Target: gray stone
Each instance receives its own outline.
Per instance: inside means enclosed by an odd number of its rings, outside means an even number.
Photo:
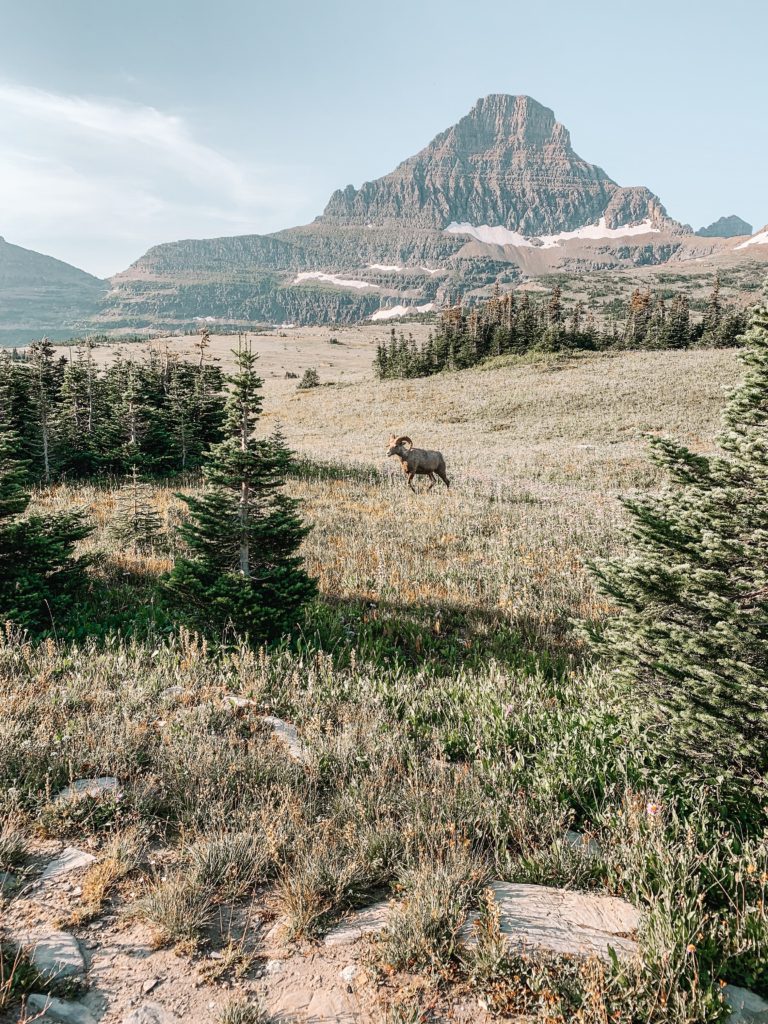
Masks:
[[[48,881],[75,870],[79,870],[90,866],[96,859],[92,854],[73,848],[66,848],[58,858],[48,864],[41,877],[42,882]]]
[[[60,792],[54,799],[54,803],[63,803],[86,797],[98,799],[107,794],[116,795],[119,791],[119,783],[115,777],[98,777],[100,778],[80,779],[75,781]]]
[[[351,983],[360,973],[360,967],[355,964],[350,964],[344,968],[338,973],[341,980],[347,983]]]
[[[750,990],[733,985],[727,985],[723,990],[723,996],[725,1001],[731,1009],[729,1020],[732,1024],[768,1024],[768,1002]]]
[[[280,719],[272,716],[264,716],[263,721],[271,727],[274,736],[285,744],[292,759],[305,764],[308,760],[308,753],[300,740],[295,726]]]
[[[167,1010],[160,1004],[152,1002],[148,1002],[139,1007],[134,1010],[123,1020],[123,1024],[176,1024],[177,1018]]]
[[[525,884],[512,884],[497,881],[490,884],[500,914],[500,930],[510,943],[521,946],[544,949],[560,954],[595,955],[607,960],[609,946],[622,958],[631,958],[638,953],[637,943],[629,937],[637,930],[640,918],[638,910],[624,900],[609,896],[575,892],[544,886]],[[472,926],[478,915],[472,915],[462,932],[466,945],[475,945],[476,939]]]
[[[577,850],[589,858],[597,858],[601,856],[601,848],[597,841],[589,837],[575,831],[570,830],[565,833],[564,838],[565,843],[573,849]]]
[[[272,959],[265,962],[263,970],[265,975],[275,975],[281,973],[285,966],[285,961],[281,959]]]
[[[347,945],[356,942],[365,935],[378,933],[384,928],[387,922],[390,910],[390,902],[382,901],[351,915],[333,930],[326,934],[324,941],[327,946]]]
[[[59,980],[71,979],[79,980],[84,977],[86,968],[84,959],[77,941],[70,933],[53,931],[32,939],[24,944],[30,946],[30,959],[42,976]]]
[[[63,1000],[46,994],[31,993],[27,998],[27,1009],[43,1024],[83,1024],[97,1024],[97,1019],[82,1002]]]
[[[161,979],[157,978],[151,978],[144,981],[142,985],[142,992],[146,994],[153,990],[160,982]]]

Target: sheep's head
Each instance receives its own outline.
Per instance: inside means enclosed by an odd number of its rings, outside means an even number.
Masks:
[[[411,439],[405,435],[397,436],[393,434],[389,440],[387,454],[389,456],[396,455],[403,456],[409,449],[413,447],[413,443]]]

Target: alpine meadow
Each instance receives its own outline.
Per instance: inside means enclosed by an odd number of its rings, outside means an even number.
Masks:
[[[48,150],[18,128],[30,185],[55,150],[59,178],[41,209],[95,255],[142,236],[145,201],[158,236],[127,268],[107,278],[0,238],[0,1024],[718,1024],[768,1024],[768,231],[715,207],[697,232],[646,186],[622,185],[579,155],[553,111],[528,95],[491,91],[472,105],[482,67],[436,29],[469,96],[460,118],[384,176],[333,191],[321,215],[303,226],[272,231],[264,208],[286,202],[295,135],[308,132],[318,181],[338,156],[312,125],[323,114],[301,28],[263,6],[225,0],[219,13],[170,1],[158,22],[187,55],[156,68],[148,29],[111,11],[88,30],[132,75],[79,48],[79,86],[53,59],[53,26],[69,40],[56,5],[36,0],[50,73],[33,86],[0,82],[0,126],[40,123]],[[291,74],[306,87],[298,114],[289,82],[255,118],[272,186],[254,185],[251,151],[214,148],[244,108],[218,93],[223,22],[232,15],[261,40],[261,62],[289,63],[272,30],[292,32]],[[371,145],[364,108],[384,87],[360,80],[360,97],[326,65],[328,95],[348,102],[361,147]],[[332,0],[327,18],[358,49],[373,29]],[[370,56],[416,85],[416,71],[372,33]],[[567,108],[572,54],[552,35],[566,65],[546,71]],[[693,134],[687,143],[712,205],[721,201]],[[75,170],[88,167],[88,194],[103,224],[76,204]],[[729,183],[737,209],[748,215],[748,174]],[[645,103],[639,81],[618,87],[622,104]],[[163,91],[184,80],[184,103],[163,105]],[[85,32],[87,3],[73,0],[72,25]],[[11,146],[0,182],[15,197]],[[514,22],[501,4],[483,2],[502,27]],[[382,120],[378,171],[393,151]],[[701,10],[706,39],[715,47],[715,17]],[[655,181],[675,180],[659,158]],[[23,192],[10,222],[23,227]],[[109,198],[119,182],[128,212]],[[556,5],[577,36],[575,15]],[[245,63],[231,82],[245,89]]]

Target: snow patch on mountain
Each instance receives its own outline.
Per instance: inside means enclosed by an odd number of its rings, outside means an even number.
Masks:
[[[308,280],[315,280],[336,285],[338,287],[342,287],[358,289],[369,288],[378,288],[378,285],[363,281],[357,280],[345,279],[332,274],[328,274],[323,272],[300,272],[292,283],[295,285]]]
[[[466,223],[453,222],[445,229],[445,233],[458,234],[466,234],[485,244],[508,245],[518,247],[557,248],[562,242],[581,239],[593,240],[598,239],[613,239],[660,232],[649,218],[635,225],[621,225],[616,228],[607,228],[605,217],[601,217],[597,224],[587,225],[572,231],[565,231],[555,234],[529,237],[501,226],[492,226],[486,225],[476,226]]]
[[[401,317],[417,313],[432,312],[435,308],[435,303],[428,303],[418,306],[410,306],[398,305],[393,307],[380,309],[371,315],[370,320],[374,321],[387,320]]]
[[[506,245],[521,247],[533,247],[533,243],[528,238],[517,232],[511,231],[502,226],[491,226],[487,225],[475,226],[466,222],[462,223],[453,222],[445,229],[445,233],[456,234],[466,234],[485,244]]]
[[[739,250],[744,249],[752,245],[757,245],[768,244],[768,225],[766,227],[745,241],[735,246],[734,249]]]
[[[563,241],[579,239],[590,239],[620,238],[653,233],[659,233],[659,229],[654,227],[651,219],[646,219],[636,225],[621,225],[616,228],[607,228],[605,217],[601,217],[597,224],[587,225],[575,230],[541,237],[542,247],[547,248],[558,246]]]

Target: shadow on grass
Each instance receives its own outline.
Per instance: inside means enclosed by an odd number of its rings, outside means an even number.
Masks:
[[[533,622],[524,618],[511,619],[501,613],[489,613],[465,603],[425,603],[417,605],[394,601],[370,602],[352,599],[326,599],[313,606],[295,645],[305,649],[320,649],[330,654],[339,667],[347,667],[352,659],[412,672],[427,670],[437,675],[450,674],[461,668],[474,670],[486,667],[493,662],[523,673],[559,677],[572,668],[581,656],[579,644],[564,631],[560,643],[547,642]]]

